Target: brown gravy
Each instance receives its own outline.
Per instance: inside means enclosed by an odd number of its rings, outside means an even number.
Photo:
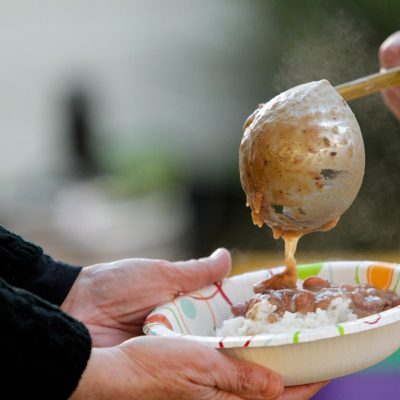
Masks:
[[[276,239],[283,238],[285,245],[285,263],[286,269],[281,273],[273,275],[269,280],[262,283],[262,288],[276,289],[295,288],[297,287],[297,281],[298,277],[297,272],[295,255],[298,242],[305,234],[317,231],[327,231],[333,229],[337,224],[339,220],[339,216],[338,218],[316,230],[292,231],[284,231],[278,227],[273,227],[272,229],[274,238]],[[255,285],[255,292],[259,294],[259,285]]]

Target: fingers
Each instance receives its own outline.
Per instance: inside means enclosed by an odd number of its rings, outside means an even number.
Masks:
[[[208,257],[199,259],[172,263],[172,265],[175,269],[176,273],[176,282],[181,292],[187,292],[204,287],[221,280],[228,275],[231,269],[231,257],[229,252],[225,249],[221,248],[216,251]]]
[[[279,397],[279,400],[308,400],[313,396],[326,385],[330,382],[329,381],[322,382],[304,385],[299,386],[287,387],[284,391],[281,397]]]
[[[398,66],[400,65],[400,30],[390,36],[384,41],[380,47],[379,52],[379,57],[380,63],[382,68],[386,69]],[[397,118],[400,119],[400,88],[392,88],[383,91],[382,94],[383,94],[384,102]]]
[[[233,394],[221,391],[215,388],[210,388],[210,390],[206,393],[202,392],[199,398],[202,400],[244,400],[243,398]]]
[[[283,383],[281,377],[272,371],[266,368],[251,362],[241,361],[219,354],[218,366],[214,369],[210,364],[210,371],[214,380],[215,387],[224,392],[227,392],[247,400],[270,400],[279,398],[283,390]]]
[[[387,89],[383,91],[383,98],[385,103],[388,107],[399,120],[400,120],[400,88],[390,88],[392,89]]]
[[[384,41],[380,47],[379,54],[379,58],[382,68],[391,68],[400,65],[400,30],[390,36]]]

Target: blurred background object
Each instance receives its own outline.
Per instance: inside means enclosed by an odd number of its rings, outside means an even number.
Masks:
[[[238,154],[243,122],[258,104],[295,85],[324,78],[335,85],[379,70],[377,52],[382,40],[399,28],[400,12],[397,1],[370,2],[366,0],[321,2],[314,0],[271,0],[267,1],[213,0],[86,1],[80,2],[43,0],[33,3],[2,0],[0,17],[0,46],[2,54],[0,84],[1,165],[0,172],[0,223],[41,245],[56,258],[85,265],[99,261],[125,257],[159,257],[171,259],[202,256],[221,245],[233,250],[236,271],[282,262],[282,243],[273,240],[270,229],[253,227],[239,179]],[[377,94],[351,103],[364,135],[367,162],[365,179],[357,200],[332,232],[309,235],[301,241],[298,256],[300,261],[342,258],[379,258],[383,260],[398,260],[400,240],[400,126]]]

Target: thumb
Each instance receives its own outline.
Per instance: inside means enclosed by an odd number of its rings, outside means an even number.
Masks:
[[[279,375],[269,369],[257,364],[250,362],[238,360],[218,353],[219,358],[217,368],[209,368],[214,380],[215,387],[223,391],[237,395],[242,398],[248,400],[267,400],[278,399],[282,393],[284,388],[282,379]]]
[[[380,47],[379,52],[379,58],[382,68],[391,68],[400,65],[400,30],[390,36],[384,41]]]
[[[172,263],[177,275],[175,283],[178,285],[180,291],[184,293],[204,287],[221,280],[229,274],[231,269],[231,257],[229,251],[223,248],[218,249],[208,257],[186,261],[176,262]]]
[[[391,68],[400,65],[400,31],[393,34],[386,39],[382,44],[379,50],[379,57],[380,63],[382,68]],[[382,91],[384,102],[397,118],[400,119],[400,89],[397,87],[393,87]]]

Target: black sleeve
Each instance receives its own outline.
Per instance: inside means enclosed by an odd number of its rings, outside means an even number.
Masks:
[[[1,392],[6,394],[7,399],[33,399],[50,400],[67,399],[77,386],[89,358],[91,349],[91,340],[87,329],[83,324],[64,313],[57,307],[50,304],[38,297],[21,289],[14,288],[0,278],[0,349],[2,369],[1,378]]]
[[[82,268],[55,261],[50,257],[44,254],[41,248],[8,231],[4,228],[0,226],[0,276],[11,285],[24,289],[33,293],[56,305],[61,305],[75,280]]]

